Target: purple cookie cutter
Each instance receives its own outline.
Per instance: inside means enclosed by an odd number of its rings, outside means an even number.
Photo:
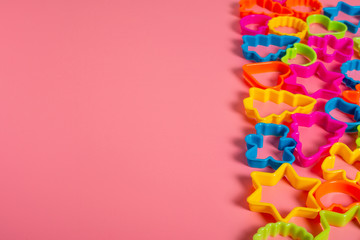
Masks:
[[[290,126],[292,132],[291,137],[297,142],[296,149],[294,153],[297,159],[301,166],[305,167],[309,167],[315,163],[325,154],[326,154],[333,144],[337,142],[343,135],[347,127],[346,123],[340,122],[331,118],[331,116],[323,112],[314,112],[310,114],[302,114],[298,113],[292,115],[293,122]],[[315,124],[320,126],[330,134],[327,138],[327,144],[320,146],[317,152],[310,156],[305,156],[302,151],[302,144],[299,137],[299,127],[310,127]]]
[[[243,17],[240,21],[240,25],[242,34],[245,35],[255,35],[260,34],[264,35],[268,34],[268,27],[267,22],[272,18],[266,15],[258,14],[252,14],[254,15],[250,15]],[[249,24],[257,24],[259,25],[258,29],[254,30],[247,27],[247,25],[251,25]]]
[[[327,70],[323,63],[319,62],[315,62],[314,64],[307,66],[303,66],[294,64],[290,65],[291,73],[284,81],[284,89],[293,93],[297,94],[301,94],[309,96],[313,98],[321,98],[329,100],[330,99],[339,96],[341,93],[340,85],[344,77],[344,75],[340,73],[336,72],[332,72]],[[297,82],[298,77],[304,78],[308,78],[314,75],[318,77],[321,82],[322,80],[325,84],[325,86],[310,94],[304,85]]]
[[[354,53],[353,44],[353,40],[350,38],[344,38],[338,39],[332,35],[325,35],[325,37],[310,36],[308,40],[308,46],[315,46],[315,48],[313,47],[319,59],[329,63],[335,60],[342,63],[351,60]],[[327,53],[327,47],[329,46],[334,49],[334,53]]]

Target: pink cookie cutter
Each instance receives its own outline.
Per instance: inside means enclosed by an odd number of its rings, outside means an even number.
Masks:
[[[272,18],[270,16],[259,14],[253,14],[243,17],[240,21],[240,25],[242,34],[245,35],[255,35],[260,34],[264,35],[268,34],[268,24],[267,26],[268,21]],[[256,30],[248,28],[247,26],[253,24],[259,25],[258,26],[258,28]]]
[[[346,123],[340,122],[331,118],[330,115],[323,112],[314,112],[310,114],[302,114],[298,113],[292,115],[293,122],[290,126],[292,132],[291,137],[297,142],[296,149],[294,153],[297,159],[301,166],[305,167],[309,167],[315,163],[325,154],[326,154],[333,144],[337,142],[342,137],[345,132],[347,126]],[[320,126],[330,134],[325,145],[320,146],[316,153],[310,156],[305,156],[302,151],[302,144],[300,141],[299,131],[299,127],[310,127],[315,124]]]
[[[315,46],[314,50],[317,53],[318,59],[322,60],[327,63],[331,62],[335,60],[342,63],[351,60],[354,53],[353,44],[353,40],[350,38],[344,38],[338,39],[332,35],[325,35],[325,37],[310,36],[308,40],[308,46]],[[334,49],[334,53],[327,53],[327,47],[329,46]]]
[[[317,98],[330,99],[339,96],[341,93],[340,85],[345,75],[337,72],[332,72],[327,70],[323,63],[319,62],[315,62],[314,64],[307,66],[303,66],[294,64],[290,65],[291,73],[284,81],[284,89],[293,93],[307,95],[313,98]],[[324,82],[325,86],[312,93],[309,93],[305,86],[297,82],[297,78],[309,78],[312,76],[318,76],[319,80]]]

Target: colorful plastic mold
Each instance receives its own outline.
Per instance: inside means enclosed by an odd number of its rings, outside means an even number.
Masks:
[[[334,61],[334,60],[342,63],[351,60],[354,53],[353,44],[353,40],[350,38],[344,38],[338,39],[334,36],[330,35],[323,36],[325,37],[310,36],[307,45],[316,47],[314,49],[317,55],[318,59],[328,63]],[[328,46],[335,50],[331,53],[327,53]]]
[[[327,153],[331,146],[335,143],[342,137],[344,133],[346,128],[346,124],[333,119],[327,114],[322,112],[314,112],[310,114],[293,114],[292,116],[293,122],[290,126],[291,132],[292,132],[291,136],[297,143],[296,150],[294,154],[302,167],[308,167],[312,165],[318,161],[323,155]],[[318,151],[314,154],[310,156],[306,156],[302,151],[302,143],[300,140],[299,127],[310,127],[314,125],[315,124],[321,127],[329,133],[326,144],[319,147]]]
[[[241,17],[240,23],[241,31],[243,35],[247,35],[268,34],[268,21],[272,18],[268,16],[260,14],[253,14],[251,15],[246,16],[242,18]],[[258,26],[259,27],[255,30],[248,28],[247,26],[251,24],[257,24]]]
[[[284,83],[284,80],[291,72],[289,65],[286,64],[278,61],[274,61],[272,62],[252,63],[243,65],[243,74],[245,81],[247,81],[251,86],[263,89],[272,88],[270,89],[280,90]],[[254,75],[262,73],[266,73],[268,72],[278,72],[280,73],[278,77],[277,82],[275,86],[267,86],[262,84],[258,81]]]
[[[300,19],[295,17],[284,16],[281,16],[273,18],[268,22],[269,29],[269,33],[279,35],[286,35],[298,37],[301,39],[305,39],[308,29],[308,25],[304,21]],[[286,27],[293,28],[297,30],[297,33],[286,33],[275,30],[279,27]]]
[[[337,109],[342,112],[349,115],[352,115],[355,121],[356,122],[344,122],[347,125],[346,132],[356,132],[357,130],[357,126],[360,125],[360,106],[359,106],[355,104],[349,103],[345,101],[341,98],[333,98],[328,101],[325,105],[325,112],[331,116],[334,119],[340,122],[342,122],[343,121],[338,120],[331,115],[331,111],[335,109]]]
[[[310,97],[304,95],[298,94],[293,94],[287,91],[283,90],[278,91],[271,89],[265,89],[265,90],[258,88],[251,88],[249,91],[249,97],[243,100],[247,117],[256,119],[259,122],[280,124],[284,121],[291,122],[291,115],[295,113],[310,113],[316,103],[316,100]],[[254,100],[260,101],[265,103],[269,101],[273,102],[277,104],[284,103],[291,106],[296,108],[291,112],[286,110],[279,115],[273,114],[263,117],[260,116],[258,111],[253,105]]]
[[[336,7],[328,7],[323,9],[324,15],[328,16],[332,21],[337,16],[339,12],[342,12],[348,15],[353,16],[360,16],[360,6],[352,6],[342,1],[339,1]],[[357,32],[359,27],[360,27],[360,22],[357,23],[359,24],[354,24],[346,20],[340,20],[340,22],[342,22],[347,25],[348,29],[351,33],[355,33]]]
[[[357,149],[358,148],[360,148],[360,124],[357,128],[358,132],[358,136],[356,140]]]
[[[265,240],[271,237],[281,236],[286,237],[291,237],[291,239],[304,240],[313,240],[313,235],[306,230],[306,229],[295,224],[293,223],[277,222],[275,223],[270,223],[258,229],[257,233],[253,236],[253,240]]]
[[[244,57],[249,60],[253,60],[257,62],[263,62],[274,61],[282,57],[285,53],[287,48],[293,46],[293,44],[300,42],[300,38],[291,36],[280,36],[272,34],[266,35],[261,35],[259,34],[255,36],[247,35],[243,36],[243,42],[242,49]],[[262,57],[255,51],[250,51],[249,49],[250,45],[252,47],[260,46],[258,45],[267,46],[273,45],[279,47],[286,47],[286,49],[280,49],[275,53],[269,53],[266,57]]]
[[[285,6],[292,10],[294,13],[293,17],[294,16],[303,20],[306,20],[308,16],[316,14],[320,14],[323,8],[322,3],[317,0],[287,0],[285,4]],[[311,9],[311,11],[307,12],[303,12],[296,9],[297,6],[301,6],[310,7]]]
[[[270,0],[240,0],[239,5],[240,3],[240,16],[243,17],[253,14],[259,14],[266,15],[271,17],[282,16],[291,16],[293,13],[293,11],[277,2]],[[251,9],[256,5],[260,7],[264,8],[269,11],[263,12],[257,12]]]
[[[321,166],[323,174],[323,178],[327,180],[345,180],[354,183],[358,182],[360,179],[360,172],[357,173],[355,179],[349,179],[346,174],[346,171],[343,169],[338,169],[330,170],[334,168],[335,164],[336,156],[338,156],[342,158],[347,164],[352,165],[357,162],[360,162],[360,149],[356,149],[352,152],[347,145],[338,142],[334,144],[331,148],[329,152],[330,156],[326,157],[323,162]]]
[[[360,52],[360,37],[355,37],[353,38],[354,44],[354,48],[358,53],[360,56],[359,50]]]
[[[316,98],[330,99],[338,96],[342,93],[339,87],[344,77],[344,75],[340,73],[328,71],[322,62],[317,62],[309,66],[303,66],[294,64],[290,65],[291,73],[284,81],[284,89],[289,91],[293,93],[297,93],[306,95],[318,99]],[[323,81],[327,85],[310,94],[304,85],[297,83],[297,78],[301,77],[302,78],[309,78],[312,76],[317,76],[319,80]]]
[[[310,36],[314,36],[323,37],[327,35],[332,35],[339,39],[344,37],[347,30],[347,26],[344,23],[330,20],[331,19],[326,16],[318,14],[312,15],[307,18],[306,21],[309,27],[308,30],[308,35]],[[327,32],[323,33],[315,33],[311,32],[310,27],[311,24],[320,24],[324,26],[327,30]]]
[[[304,44],[300,43],[295,43],[293,47],[286,50],[286,54],[281,59],[281,61],[285,63],[290,65],[289,60],[293,59],[299,54],[303,55],[309,59],[309,62],[305,64],[302,64],[302,66],[308,66],[316,62],[317,58],[317,55],[315,51],[310,47]]]
[[[296,142],[294,139],[286,137],[289,132],[288,126],[275,124],[258,123],[255,127],[256,131],[256,134],[250,134],[245,137],[245,141],[247,145],[247,151],[245,155],[247,159],[249,166],[255,168],[264,168],[268,166],[276,170],[284,163],[292,164],[295,160],[293,153],[296,146]],[[258,158],[258,148],[263,148],[263,136],[273,136],[280,137],[279,142],[278,149],[283,151],[282,160],[275,160],[271,155],[266,158]]]
[[[343,91],[342,96],[344,100],[350,103],[351,103],[355,104],[360,105],[360,84],[357,84],[355,87],[356,90],[347,90]]]
[[[307,178],[298,176],[298,175],[291,165],[287,163],[283,163],[274,173],[257,172],[257,171],[252,172],[251,175],[253,183],[255,190],[247,199],[251,211],[271,214],[277,221],[287,222],[293,217],[315,218],[318,214],[321,209],[315,199],[313,195],[316,189],[320,186],[321,182],[319,179],[313,178]],[[306,207],[296,207],[290,211],[289,215],[282,217],[274,205],[270,203],[263,202],[261,201],[262,195],[262,186],[273,186],[277,184],[284,176],[295,189],[301,190],[308,191],[306,202]]]
[[[360,81],[358,80],[354,80],[352,77],[348,76],[347,72],[355,70],[356,71],[360,71],[360,60],[354,59],[356,60],[351,60],[346,62],[342,64],[341,69],[341,73],[344,74],[345,77],[344,77],[343,81],[346,85],[347,86],[353,89],[355,89],[356,84],[360,84]]]

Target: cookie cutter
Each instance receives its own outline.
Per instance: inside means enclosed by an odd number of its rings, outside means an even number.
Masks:
[[[271,17],[266,15],[260,14],[251,14],[253,15],[248,15],[242,18],[241,17],[240,23],[241,31],[243,35],[251,35],[264,34],[268,34],[268,26],[267,24]],[[258,29],[254,30],[247,27],[247,26],[251,24],[257,24],[259,25]]]
[[[295,160],[293,153],[296,146],[296,143],[294,139],[286,137],[289,132],[289,128],[284,125],[260,123],[255,124],[256,134],[250,134],[245,137],[245,141],[247,145],[247,150],[245,154],[249,166],[255,168],[264,168],[268,166],[276,170],[284,163],[292,164]],[[274,159],[271,155],[265,158],[257,158],[258,148],[263,148],[263,136],[273,136],[280,137],[279,142],[278,149],[283,151],[282,161]]]
[[[308,29],[308,25],[304,21],[300,19],[295,17],[284,16],[280,16],[278,17],[272,18],[268,23],[269,28],[269,32],[272,34],[281,35],[286,35],[298,37],[301,39],[305,39]],[[275,29],[279,27],[288,27],[293,28],[297,30],[297,33],[285,33],[277,30]]]
[[[291,115],[295,113],[310,113],[316,104],[316,100],[310,97],[304,95],[298,94],[294,94],[284,90],[278,91],[271,89],[250,88],[249,93],[250,96],[243,101],[245,108],[245,113],[248,118],[253,118],[259,122],[279,124],[284,121],[291,122]],[[273,102],[277,104],[284,103],[291,106],[296,108],[292,111],[285,110],[279,115],[275,114],[271,114],[267,116],[263,117],[260,116],[258,111],[253,105],[254,100],[260,101],[265,103],[269,101]]]
[[[360,49],[360,37],[355,37],[353,38],[354,44],[354,48],[358,53],[359,55],[360,53],[359,54]]]
[[[347,125],[346,132],[356,132],[357,130],[357,126],[360,125],[360,106],[359,106],[355,104],[349,103],[345,101],[341,98],[331,98],[325,105],[324,111],[332,118],[340,122],[343,122],[333,117],[330,112],[335,109],[337,109],[342,112],[346,114],[351,115],[354,117],[355,122],[344,122]]]
[[[293,15],[293,11],[287,7],[283,6],[278,2],[277,2],[270,0],[240,0],[239,5],[240,3],[240,17],[244,17],[248,15],[255,14],[259,14],[266,15],[272,17],[287,15],[289,16]],[[266,9],[270,12],[257,12],[251,9],[251,8],[255,6],[256,5]]]
[[[344,77],[342,73],[332,72],[327,70],[323,63],[319,62],[315,62],[315,63],[309,66],[303,66],[294,64],[290,65],[291,73],[284,81],[284,89],[289,91],[293,93],[297,93],[309,96],[313,98],[317,98],[330,99],[338,96],[342,93],[339,87]],[[320,89],[310,94],[304,85],[297,83],[297,77],[305,78],[309,78],[312,76],[317,76],[319,80],[320,80],[326,83],[326,87]]]
[[[270,173],[254,171],[251,174],[252,181],[254,186],[255,190],[247,199],[248,204],[251,211],[271,214],[275,219],[276,221],[280,221],[287,222],[293,217],[315,218],[318,214],[321,209],[314,196],[315,190],[320,186],[321,182],[319,179],[314,178],[300,177],[291,165],[287,163],[283,163],[274,173]],[[290,213],[286,217],[282,217],[274,205],[270,203],[261,202],[262,194],[262,186],[273,186],[277,184],[285,176],[291,186],[296,189],[301,190],[308,191],[306,202],[306,207],[296,207],[290,211]]]
[[[291,237],[291,239],[304,240],[313,240],[313,235],[306,230],[306,229],[295,224],[293,223],[277,222],[275,223],[270,223],[258,229],[257,233],[253,236],[253,240],[265,240],[271,237],[281,236],[286,237]]]
[[[266,35],[261,35],[259,34],[255,36],[247,35],[243,36],[243,42],[242,49],[244,57],[248,60],[253,60],[257,62],[263,62],[274,61],[285,55],[286,50],[288,48],[293,46],[293,44],[300,42],[300,38],[291,36],[280,36],[272,34]],[[279,47],[287,47],[284,49],[280,49],[275,53],[269,53],[266,57],[262,57],[255,51],[250,51],[249,49],[250,45],[252,47],[260,46],[258,45],[267,46],[273,45]]]
[[[344,100],[350,103],[351,103],[355,104],[360,105],[360,84],[357,84],[355,87],[356,90],[347,90],[343,91],[342,96]]]
[[[314,49],[319,59],[323,61],[328,63],[334,61],[334,60],[342,63],[351,60],[354,53],[353,44],[353,40],[350,38],[344,38],[338,39],[332,35],[325,35],[324,37],[310,36],[307,44],[310,46],[315,46],[316,48]],[[334,49],[334,53],[327,53],[327,47],[329,46]]]
[[[336,7],[329,7],[323,8],[324,14],[324,15],[328,16],[332,21],[337,16],[339,12],[342,12],[348,15],[353,16],[360,16],[360,6],[352,6],[342,1],[339,1]],[[346,20],[339,20],[339,22],[343,22],[348,28],[348,32],[349,30],[352,34],[357,32],[359,27],[360,27],[360,22],[359,20],[358,24],[354,24]]]
[[[341,69],[341,73],[344,74],[345,78],[344,76],[343,83],[344,83],[349,87],[353,89],[355,89],[356,84],[360,84],[360,80],[356,80],[349,76],[347,74],[348,71],[357,70],[355,71],[360,71],[360,60],[354,59],[356,60],[351,60],[344,63],[342,65],[340,69]]]
[[[294,58],[299,54],[303,55],[309,59],[309,62],[305,64],[300,64],[303,66],[308,66],[316,62],[317,58],[317,54],[316,54],[315,50],[308,46],[304,44],[300,43],[295,43],[293,47],[286,50],[286,54],[281,58],[281,61],[285,63],[290,65],[289,60],[293,59]]]
[[[334,144],[331,148],[329,152],[330,156],[326,157],[323,162],[321,166],[321,167],[323,174],[323,178],[326,180],[343,180],[348,181],[353,183],[357,183],[360,179],[360,172],[357,172],[355,179],[350,179],[347,177],[345,169],[342,169],[330,170],[334,168],[336,156],[338,156],[342,158],[347,164],[352,165],[357,162],[360,162],[360,149],[356,149],[353,151],[350,150],[348,146],[342,143],[339,142]]]
[[[280,90],[284,83],[284,80],[291,72],[289,65],[286,64],[279,61],[272,61],[274,62],[270,62],[252,63],[243,65],[243,74],[245,81],[249,83],[251,86],[263,89],[272,88],[270,89]],[[265,73],[267,72],[278,72],[280,73],[278,77],[277,82],[275,86],[268,86],[264,85],[257,81],[254,75],[254,74]]]
[[[321,13],[323,8],[322,3],[317,0],[306,0],[308,1],[300,0],[287,0],[285,4],[285,6],[292,10],[294,13],[294,15],[293,16],[301,19],[305,21],[306,20],[308,16]],[[306,12],[299,11],[293,8],[298,6],[303,6],[310,7],[312,11]]]
[[[344,37],[347,30],[347,26],[343,23],[342,22],[334,21],[331,20],[326,16],[318,14],[314,14],[316,15],[311,15],[307,17],[306,21],[309,27],[308,30],[308,35],[310,36],[314,36],[323,37],[327,35],[332,35],[339,39]],[[329,32],[323,33],[312,33],[310,29],[310,24],[320,24],[324,26],[328,31]]]
[[[360,126],[357,127],[358,133],[358,138],[357,136],[356,142],[357,148],[360,148]]]
[[[321,184],[316,190],[314,194],[316,200],[321,209],[326,210],[337,212],[345,212],[351,209],[352,207],[360,205],[360,186],[357,184],[348,181],[342,180],[335,180],[333,181],[327,181]],[[351,196],[356,201],[347,206],[343,206],[342,204],[334,203],[327,207],[321,202],[321,198],[326,195],[332,193],[342,193]]]
[[[293,153],[298,160],[301,166],[308,167],[312,165],[318,161],[323,155],[327,153],[331,146],[335,143],[342,137],[344,133],[346,128],[346,124],[333,119],[327,114],[322,112],[314,112],[310,114],[293,114],[292,116],[293,122],[290,126],[291,132],[292,132],[291,137],[297,142],[296,149],[297,150]],[[318,151],[314,154],[310,156],[305,156],[302,150],[302,143],[300,140],[299,127],[310,127],[315,124],[318,125],[332,135],[327,138],[327,143],[319,147]]]

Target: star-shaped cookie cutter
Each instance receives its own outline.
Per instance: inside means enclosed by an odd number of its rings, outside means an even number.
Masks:
[[[295,160],[293,153],[296,146],[296,142],[294,139],[285,137],[289,134],[289,129],[286,125],[259,123],[255,125],[256,134],[250,134],[245,137],[245,141],[247,145],[247,152],[245,153],[248,163],[249,167],[260,168],[264,168],[268,166],[276,170],[284,163],[292,164]],[[273,136],[280,137],[279,142],[278,149],[283,151],[282,161],[274,159],[271,155],[265,158],[258,158],[258,148],[263,148],[263,136]]]
[[[293,217],[315,218],[318,214],[321,209],[319,205],[313,195],[316,189],[320,186],[321,182],[319,179],[314,178],[300,177],[289,163],[284,163],[273,173],[258,172],[256,171],[252,172],[251,175],[253,183],[255,190],[247,199],[251,211],[271,214],[277,221],[287,222]],[[301,190],[308,191],[306,202],[306,207],[296,207],[290,211],[290,213],[286,217],[282,217],[279,212],[273,204],[264,202],[261,202],[262,194],[262,186],[273,186],[277,184],[284,176],[295,189]]]

